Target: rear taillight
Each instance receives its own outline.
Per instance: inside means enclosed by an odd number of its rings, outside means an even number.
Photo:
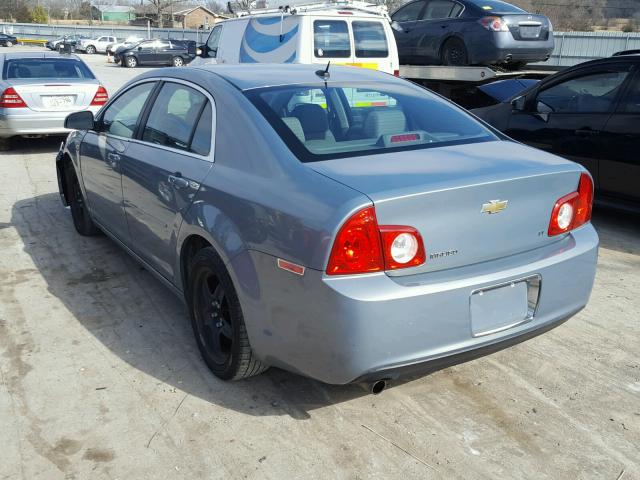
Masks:
[[[509,31],[508,26],[504,20],[500,17],[492,16],[488,16],[480,19],[479,22],[483,27],[491,31],[497,32],[504,31]]]
[[[370,206],[358,211],[349,218],[340,229],[334,242],[327,267],[327,275],[341,275],[367,273],[388,270],[393,270],[421,265],[426,259],[423,241],[418,231],[412,227],[404,226],[378,225],[374,207]]]
[[[394,76],[396,77],[400,77],[400,70],[394,70],[393,73]]]
[[[15,90],[14,88],[10,87],[5,90],[0,97],[0,108],[26,108],[27,106],[25,102]]]
[[[108,100],[108,94],[106,89],[101,85],[100,85],[90,105],[93,106],[101,106],[105,104]]]
[[[552,213],[548,230],[548,235],[553,236],[565,233],[578,227],[590,221],[591,217],[594,190],[592,180],[589,174],[583,172],[580,177],[579,183],[577,191],[573,192],[562,197],[555,203]]]

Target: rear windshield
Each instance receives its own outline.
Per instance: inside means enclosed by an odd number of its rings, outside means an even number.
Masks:
[[[388,56],[388,49],[386,37],[383,25],[379,22],[359,21],[352,22],[355,45],[355,52],[357,57],[384,58]]]
[[[11,79],[94,79],[95,77],[85,64],[77,60],[59,59],[27,58],[29,59],[10,59],[5,61],[2,76],[4,80]]]
[[[525,11],[515,6],[505,2],[498,0],[489,0],[485,1],[479,0],[476,3],[477,7],[487,12],[500,13],[524,13]]]
[[[302,86],[272,87],[251,91],[246,94],[296,156],[303,162],[324,160],[457,144],[489,141],[498,139],[493,133],[469,115],[447,101],[414,86],[388,83],[365,84],[322,86]]]

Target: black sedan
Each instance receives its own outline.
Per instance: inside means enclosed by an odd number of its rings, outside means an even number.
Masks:
[[[173,66],[178,67],[188,64],[196,55],[195,42],[179,40],[157,39],[143,41],[137,44],[132,45],[119,48],[115,53],[114,57],[115,63],[119,63],[124,67],[134,68],[139,65]]]
[[[585,166],[594,178],[597,194],[596,199],[603,203],[613,203],[617,206],[640,209],[640,54],[626,54],[587,62],[565,70],[549,77],[514,98],[495,106],[471,110],[478,116],[513,138],[538,148],[564,156]]]
[[[17,38],[14,36],[6,34],[0,33],[0,45],[6,47],[10,47],[16,44],[17,44]]]
[[[529,62],[542,61],[548,59],[554,47],[554,41],[551,23],[546,16],[529,13],[511,4],[498,0],[413,0],[394,12],[391,17],[401,64],[430,65],[440,64],[453,66],[501,64],[515,69]]]

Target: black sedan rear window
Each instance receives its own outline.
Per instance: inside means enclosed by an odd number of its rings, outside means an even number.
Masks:
[[[273,127],[294,154],[303,162],[349,157],[449,145],[497,140],[497,136],[465,112],[447,101],[414,86],[397,83],[361,84],[271,87],[246,92],[248,97]]]
[[[43,79],[47,80],[62,79],[95,79],[94,75],[85,64],[78,60],[62,59],[25,58],[23,59],[10,59],[5,61],[2,76],[3,80],[14,79]]]

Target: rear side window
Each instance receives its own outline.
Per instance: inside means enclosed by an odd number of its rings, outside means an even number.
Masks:
[[[635,80],[622,102],[622,111],[628,113],[640,113],[640,77],[636,75]]]
[[[452,10],[455,5],[453,1],[447,0],[431,0],[428,4],[422,19],[430,20],[433,19],[437,19],[448,18],[451,14]]]
[[[26,59],[10,59],[5,61],[2,78],[6,80],[9,79],[95,79],[94,75],[84,63],[78,60],[56,59],[28,58]]]
[[[347,23],[345,21],[327,20],[316,20],[314,23],[314,51],[315,57],[322,58],[345,58],[351,56],[351,50],[350,41]]]
[[[132,138],[141,113],[149,95],[154,87],[156,83],[150,82],[133,87],[121,95],[112,103],[106,109],[102,117],[102,124],[101,131],[126,138]]]
[[[198,151],[193,150],[193,141],[195,128],[199,121],[208,101],[204,95],[194,89],[180,84],[166,83],[162,88],[155,101],[150,113],[143,132],[143,140],[151,143],[181,150],[204,154],[208,153],[208,145],[203,145],[203,141],[199,139]],[[204,149],[207,153],[202,153]]]
[[[542,113],[606,113],[612,109],[618,92],[628,73],[624,72],[600,72],[571,79],[553,86],[541,92],[536,99],[538,111]]]
[[[380,22],[354,21],[352,25],[355,43],[355,53],[357,57],[384,58],[388,56],[388,49],[386,36],[384,28]]]

